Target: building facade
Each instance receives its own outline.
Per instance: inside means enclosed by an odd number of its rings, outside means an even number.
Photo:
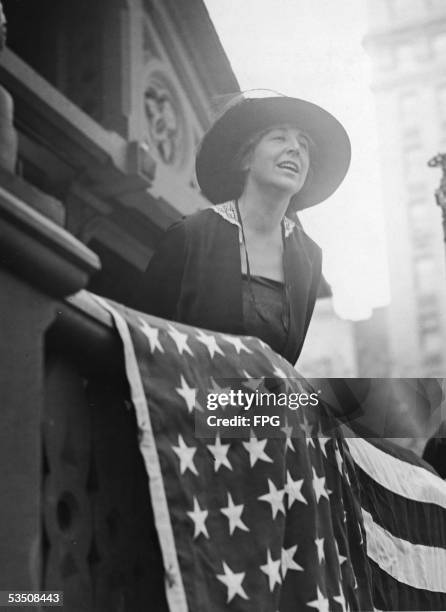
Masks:
[[[434,192],[439,182],[439,174],[427,166],[428,159],[446,148],[446,4],[440,0],[368,0],[369,32],[365,40],[365,45],[372,59],[374,71],[373,85],[376,99],[382,173],[384,213],[387,227],[391,298],[388,314],[389,356],[390,374],[394,376],[442,376],[446,366],[446,293],[445,259],[440,210],[435,206]]]
[[[4,6],[8,22],[8,46],[0,61],[0,82],[9,90],[15,101],[15,123],[19,139],[17,173],[22,181],[35,190],[34,206],[60,224],[100,256],[102,269],[91,281],[89,289],[130,305],[135,288],[162,231],[177,218],[208,205],[198,192],[194,177],[194,161],[197,145],[211,120],[213,103],[219,95],[238,91],[238,84],[203,3],[199,0],[184,2],[173,0],[66,0],[39,0],[24,3],[6,0]]]
[[[194,184],[193,163],[196,144],[209,123],[214,96],[238,90],[237,83],[202,1],[38,0],[31,2],[4,1],[9,41],[0,58],[0,383],[1,407],[0,448],[0,540],[0,591],[17,585],[24,591],[63,590],[65,611],[167,610],[164,587],[166,579],[157,538],[142,459],[135,443],[138,435],[122,358],[111,323],[84,288],[128,304],[159,236],[170,222],[207,204]],[[11,99],[14,103],[14,133]]]

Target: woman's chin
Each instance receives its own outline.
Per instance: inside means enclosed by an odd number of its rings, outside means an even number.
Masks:
[[[271,193],[275,197],[281,200],[285,198],[291,199],[294,196],[301,191],[303,185],[295,179],[290,179],[287,177],[280,177],[273,180],[258,181],[257,189]]]
[[[281,181],[277,181],[276,186],[277,184],[277,189],[281,191],[285,195],[286,195],[290,198],[296,195],[301,190],[302,186],[299,182],[298,185],[294,179],[294,181],[290,180],[283,180]]]

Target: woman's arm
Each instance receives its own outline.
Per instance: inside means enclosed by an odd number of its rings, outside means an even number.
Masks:
[[[142,285],[137,304],[137,308],[142,311],[166,319],[175,320],[177,316],[177,307],[181,288],[185,258],[185,233],[184,222],[180,221],[171,226],[166,232],[151,259],[142,279]]]

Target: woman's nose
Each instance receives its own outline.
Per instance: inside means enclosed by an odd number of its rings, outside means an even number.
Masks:
[[[287,153],[295,155],[299,155],[301,151],[301,144],[297,141],[290,141],[288,144],[287,149]]]

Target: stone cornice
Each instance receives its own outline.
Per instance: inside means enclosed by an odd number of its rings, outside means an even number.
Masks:
[[[0,186],[0,264],[43,292],[56,297],[63,297],[74,293],[86,286],[91,275],[100,269],[99,258],[89,249],[66,231]]]
[[[94,195],[110,202],[115,201],[128,208],[135,208],[157,226],[164,229],[174,220],[206,205],[204,198],[166,168],[157,167],[150,153],[144,145],[135,141],[129,142],[117,133],[107,130],[81,110],[10,50],[6,49],[0,57],[0,81],[14,97],[16,126],[19,132],[29,133],[68,166],[74,169],[78,178],[75,182],[87,189]],[[153,190],[155,174],[160,175],[163,179],[157,182],[157,190]],[[168,188],[170,184],[176,186],[173,190]]]

